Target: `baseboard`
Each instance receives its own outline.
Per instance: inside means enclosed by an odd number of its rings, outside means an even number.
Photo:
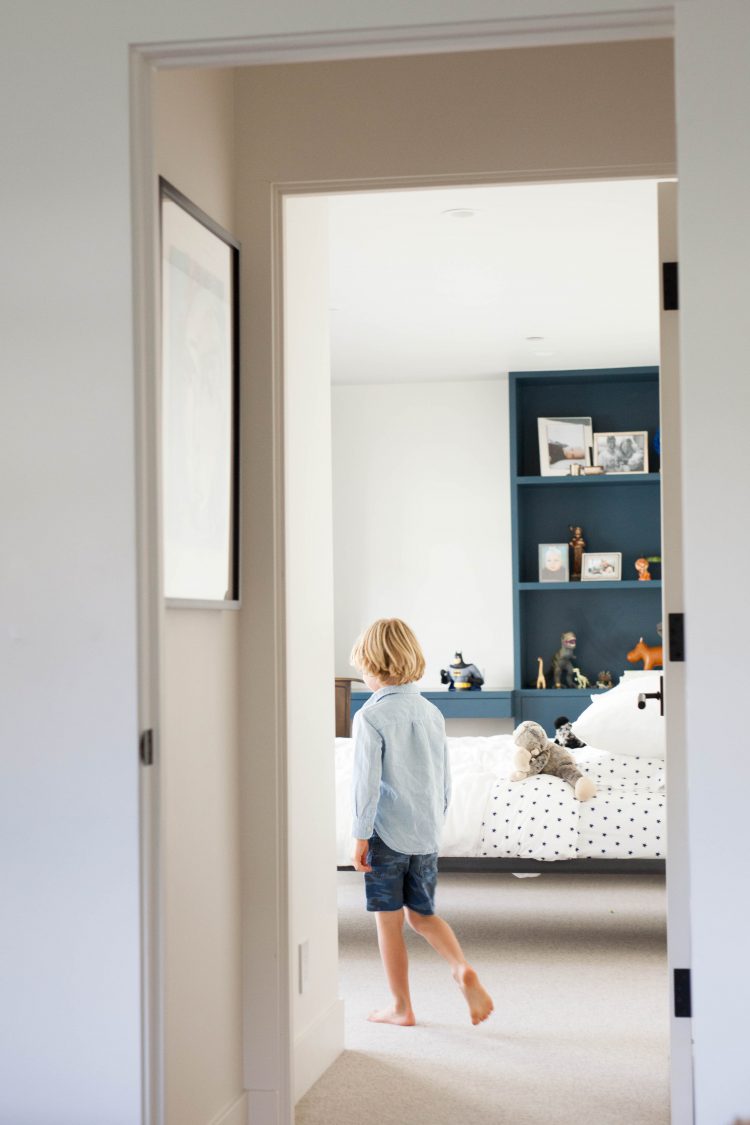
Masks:
[[[294,1039],[294,1099],[296,1104],[344,1050],[344,1001],[338,998],[316,1019]]]
[[[248,1118],[247,1097],[247,1092],[245,1091],[233,1102],[212,1119],[209,1125],[247,1125]]]

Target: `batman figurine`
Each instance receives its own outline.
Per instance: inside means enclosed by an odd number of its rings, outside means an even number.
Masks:
[[[453,663],[446,669],[440,669],[441,683],[449,685],[449,690],[481,690],[484,679],[476,665],[465,663],[461,652],[456,652]]]

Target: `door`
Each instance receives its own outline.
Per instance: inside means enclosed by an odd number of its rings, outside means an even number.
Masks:
[[[690,933],[687,804],[687,773],[684,650],[680,652],[679,635],[683,611],[683,560],[679,354],[677,292],[677,183],[658,184],[659,259],[661,286],[660,360],[662,501],[663,623],[665,648],[664,685],[666,726],[668,857],[667,863],[668,959],[670,984],[671,1094],[671,1113],[673,1125],[685,1125],[693,1120],[692,1074],[692,1021],[689,1014]]]

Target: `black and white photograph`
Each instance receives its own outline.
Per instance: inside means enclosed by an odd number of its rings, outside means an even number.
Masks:
[[[591,417],[564,417],[560,418],[540,417],[538,421],[538,429],[540,464],[540,475],[546,476],[570,475],[571,466],[591,466],[592,422]]]
[[[538,545],[539,570],[539,582],[569,582],[569,551],[567,543],[547,543]]]
[[[238,461],[239,457],[237,315],[238,246],[231,236],[163,179],[161,185],[162,279],[162,340],[164,595],[171,603],[184,601],[219,607],[238,602]]]
[[[594,465],[603,469],[605,473],[648,473],[648,431],[632,431],[630,432],[606,432],[594,434]]]
[[[584,552],[582,556],[581,581],[621,581],[622,556],[621,552]]]

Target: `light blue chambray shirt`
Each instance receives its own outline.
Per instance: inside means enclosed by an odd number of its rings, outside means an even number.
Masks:
[[[420,694],[417,685],[385,686],[374,693],[354,717],[353,814],[352,836],[358,839],[370,839],[374,830],[391,849],[412,855],[437,853],[446,810],[450,799],[451,783],[444,719],[440,711]]]

